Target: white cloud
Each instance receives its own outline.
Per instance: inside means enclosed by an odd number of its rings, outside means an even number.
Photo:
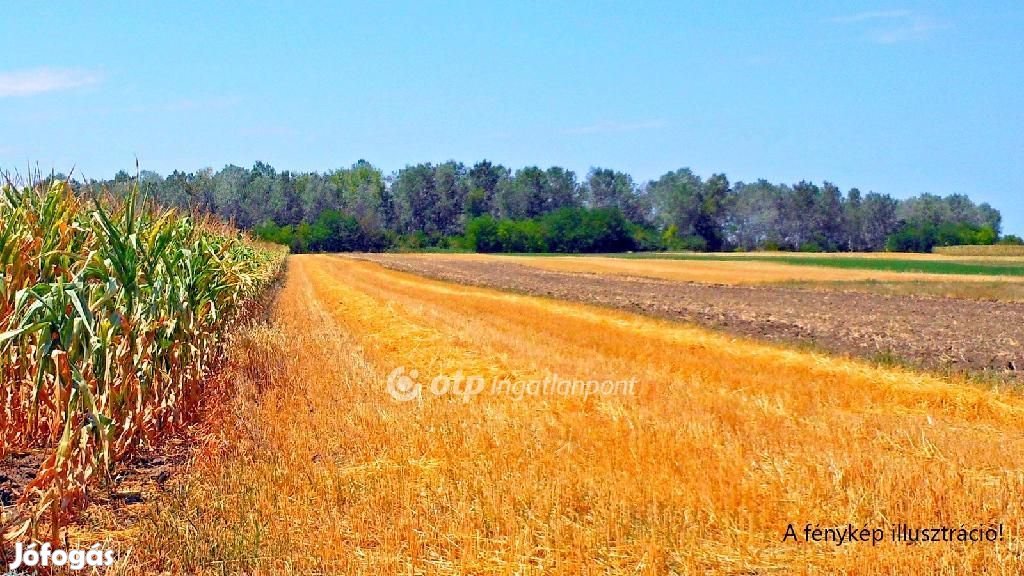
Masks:
[[[74,69],[37,68],[35,69],[5,72],[0,72],[0,97],[21,96],[29,96],[42,93],[66,90],[92,85],[101,81],[101,75],[93,71]]]
[[[563,134],[570,135],[603,134],[658,129],[663,128],[666,124],[661,120],[648,120],[650,121],[628,122],[603,122],[590,125],[567,129],[562,131]]]
[[[869,38],[877,43],[884,44],[890,44],[925,39],[929,37],[933,31],[940,30],[949,27],[926,19],[917,19],[905,25],[891,28],[874,30],[869,33]]]
[[[922,40],[930,37],[932,32],[949,27],[928,17],[907,9],[892,9],[894,10],[870,11],[834,17],[828,20],[833,23],[847,25],[859,25],[865,32],[866,38],[873,42],[881,44],[892,44],[911,41]]]
[[[837,23],[854,23],[875,20],[897,19],[910,17],[913,13],[909,10],[901,9],[894,10],[874,11],[868,11],[831,18],[830,21]]]

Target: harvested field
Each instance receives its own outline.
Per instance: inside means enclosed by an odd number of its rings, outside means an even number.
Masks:
[[[731,252],[694,252],[682,251],[650,252],[620,253],[615,255],[622,257],[651,257],[655,258],[666,257],[706,258],[719,259],[801,259],[815,259],[825,257],[836,259],[908,260],[940,262],[945,261],[981,261],[1002,262],[1008,264],[1024,262],[1024,253],[1013,254],[1017,250],[990,250],[976,251],[972,254],[968,251],[946,250],[957,247],[936,247],[932,253],[910,252],[810,252],[775,251]]]
[[[1019,257],[1024,256],[1024,246],[1016,245],[964,245],[958,246],[937,247],[934,249],[935,253],[945,256],[986,256],[1009,257]]]
[[[360,256],[391,268],[445,280],[601,305],[699,324],[765,340],[809,344],[823,350],[870,359],[899,359],[928,369],[992,373],[1014,379],[1024,367],[1024,305],[1016,303],[847,292],[832,292],[773,286],[726,286],[546,270],[501,258],[475,258],[386,254]],[[586,267],[586,258],[574,258]],[[536,258],[541,265],[549,258]],[[631,264],[657,264],[645,261]]]
[[[267,327],[235,348],[232,369],[240,390],[217,439],[204,448],[188,485],[167,495],[134,544],[139,571],[184,573],[607,574],[977,573],[989,569],[1013,574],[1024,568],[1019,544],[1024,490],[1024,400],[1012,393],[983,390],[959,382],[774,346],[616,310],[435,281],[340,256],[292,256],[286,283]],[[451,371],[530,379],[551,371],[568,378],[638,378],[635,394],[582,397],[482,393],[469,398],[427,395],[400,402],[386,393],[388,377],[396,367],[419,370],[418,378]],[[831,526],[1003,526],[1003,539],[994,543],[895,544],[782,542],[788,524]]]
[[[642,253],[615,255],[619,258],[645,260],[660,259],[706,262],[720,261],[727,262],[767,262],[789,265],[899,273],[965,277],[963,276],[1014,277],[1024,276],[1024,266],[1019,259],[985,258],[951,258],[947,257],[915,258],[895,257],[887,258],[867,257],[858,253],[839,256],[835,253],[794,255],[790,254],[765,257],[761,255],[741,254],[726,255],[719,253],[696,254]]]
[[[937,274],[886,270],[817,266],[792,264],[774,256],[743,259],[739,256],[721,255],[720,259],[688,254],[686,259],[673,258],[667,255],[663,258],[637,258],[593,256],[517,256],[469,254],[444,255],[449,259],[483,262],[511,262],[544,270],[654,278],[678,281],[738,285],[775,283],[793,281],[816,282],[850,282],[861,281],[987,283],[1003,283],[1024,285],[1024,278],[1019,277],[975,274]],[[408,254],[402,257],[428,259],[433,256]],[[806,257],[792,257],[804,261]],[[840,262],[851,258],[840,258]]]

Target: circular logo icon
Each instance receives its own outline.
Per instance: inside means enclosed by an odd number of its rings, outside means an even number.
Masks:
[[[419,397],[421,393],[421,386],[416,380],[418,377],[418,371],[413,369],[406,376],[404,367],[397,367],[387,376],[386,389],[389,395],[396,401],[408,401],[413,400]]]

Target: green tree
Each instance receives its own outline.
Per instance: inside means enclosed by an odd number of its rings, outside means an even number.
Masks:
[[[682,169],[667,173],[649,185],[649,192],[656,206],[657,218],[665,230],[675,231],[665,239],[670,243],[715,250],[721,249],[724,242],[724,231],[725,211],[729,185],[724,176],[718,175],[712,178],[707,185],[689,169]]]

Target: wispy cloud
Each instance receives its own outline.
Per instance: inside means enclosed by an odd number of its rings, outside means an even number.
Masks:
[[[846,25],[857,25],[864,29],[865,36],[868,40],[880,44],[891,44],[928,39],[934,31],[950,27],[929,17],[907,9],[893,9],[891,10],[868,11],[834,17],[829,19],[831,23]]]
[[[603,134],[629,132],[635,131],[659,129],[665,127],[665,122],[661,120],[647,120],[649,121],[627,122],[602,122],[589,125],[566,129],[560,132],[565,135],[580,135]]]
[[[37,68],[26,70],[0,72],[0,97],[29,96],[38,94],[72,89],[97,84],[102,80],[102,75],[94,71],[78,69]]]
[[[904,9],[893,9],[895,10],[867,11],[834,17],[828,20],[835,23],[855,23],[868,21],[887,20],[907,18],[913,15],[912,11]]]
[[[884,29],[880,29],[869,32],[869,38],[873,41],[880,44],[891,44],[925,39],[931,36],[934,31],[941,30],[950,27],[948,25],[939,23],[925,19],[911,21],[906,25]]]

